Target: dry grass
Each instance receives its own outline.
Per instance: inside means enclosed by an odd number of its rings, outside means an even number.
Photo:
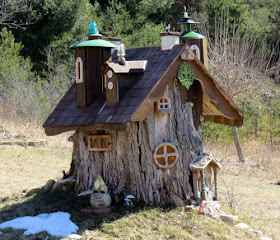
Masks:
[[[207,143],[204,149],[204,151],[212,154],[222,163],[223,167],[223,173],[226,173],[234,175],[243,175],[261,178],[264,179],[269,179],[273,181],[280,181],[280,145],[272,146],[264,144],[255,141],[251,141],[246,143],[242,144],[245,160],[245,164],[239,161],[237,156],[235,147],[233,143]]]
[[[116,207],[112,213],[106,216],[83,216],[78,212],[81,208],[89,205],[89,201],[77,199],[72,193],[60,193],[48,194],[41,192],[28,198],[18,197],[23,190],[42,187],[49,178],[58,179],[62,177],[61,173],[62,169],[68,170],[71,157],[72,144],[66,141],[67,134],[56,137],[45,137],[48,141],[48,146],[40,147],[0,146],[0,182],[1,186],[0,191],[0,222],[6,221],[13,218],[26,215],[36,215],[43,212],[68,211],[71,215],[74,222],[80,227],[79,234],[85,239],[225,239],[257,239],[256,235],[248,231],[235,228],[231,225],[211,218],[199,215],[194,212],[185,213],[179,208],[172,209],[150,208],[146,209],[136,208],[131,210],[123,207]],[[276,239],[280,239],[278,229],[280,229],[279,212],[280,186],[275,184],[279,175],[279,168],[275,170],[274,166],[279,166],[279,149],[275,148],[271,149],[266,146],[256,143],[252,143],[245,146],[246,164],[240,163],[236,159],[234,147],[227,145],[207,145],[205,151],[210,148],[214,156],[223,163],[224,167],[219,176],[219,185],[221,202],[226,205],[232,204],[240,218],[240,220],[247,223],[254,229],[262,230],[266,235]],[[34,236],[22,236],[22,230],[15,231],[10,229],[4,229],[0,239],[45,239],[48,233],[41,233]],[[29,131],[30,126],[22,129],[22,136],[30,138],[43,138],[42,128],[33,126],[33,134]],[[10,125],[8,130],[11,136],[17,134],[19,130]],[[233,211],[225,206],[225,210],[229,213]],[[51,240],[56,238],[50,237]]]
[[[221,203],[231,206],[239,216],[246,215],[247,222],[252,224],[255,228],[263,231],[275,239],[280,239],[280,201],[280,185],[276,184],[280,182],[280,146],[275,146],[273,147],[253,141],[242,145],[245,157],[245,163],[239,162],[235,149],[233,144],[207,144],[205,148],[206,152],[210,152],[222,163],[223,167],[219,181]]]
[[[239,217],[253,228],[262,231],[267,235],[275,239],[280,239],[280,204],[279,200],[280,196],[280,186],[271,181],[271,180],[245,176],[244,175],[236,176],[226,174],[222,174],[219,181],[220,197],[221,204],[229,205],[228,196],[232,194],[234,197],[233,203],[234,213],[240,216]]]

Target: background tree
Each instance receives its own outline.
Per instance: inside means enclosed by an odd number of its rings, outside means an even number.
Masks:
[[[31,8],[30,3],[29,4],[27,0],[1,0],[0,3],[0,25],[3,25],[14,28],[27,26],[28,22],[27,19],[18,19],[17,16],[19,13],[23,13],[30,12]]]

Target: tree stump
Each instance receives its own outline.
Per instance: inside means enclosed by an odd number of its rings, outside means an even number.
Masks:
[[[155,110],[148,118],[143,121],[135,122],[128,122],[126,130],[122,132],[110,131],[102,132],[111,135],[112,151],[89,151],[88,144],[88,136],[98,134],[100,130],[94,130],[87,132],[81,131],[77,131],[74,137],[73,142],[74,147],[72,164],[75,180],[76,178],[75,191],[78,193],[92,188],[94,182],[98,175],[102,176],[108,188],[114,203],[120,203],[128,193],[135,196],[137,200],[148,205],[168,205],[175,204],[179,206],[185,205],[186,200],[192,190],[189,177],[190,173],[188,165],[192,157],[192,152],[202,151],[202,140],[201,133],[194,128],[192,109],[193,104],[189,104],[186,99],[186,90],[177,79],[171,79],[166,88],[164,95],[171,99],[171,107],[173,111],[167,114],[162,114]],[[165,142],[169,143],[177,148],[177,152],[171,153],[178,158],[173,166],[169,168],[162,168],[154,163],[154,155],[156,147]]]

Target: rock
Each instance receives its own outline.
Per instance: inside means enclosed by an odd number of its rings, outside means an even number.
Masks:
[[[258,230],[249,230],[249,231],[259,235],[262,235],[263,234],[262,231]]]
[[[238,221],[238,216],[223,214],[220,215],[221,220],[225,222],[234,223]]]
[[[76,180],[73,176],[71,176],[65,179],[63,179],[59,181],[58,180],[59,184],[63,185],[67,185],[72,186],[75,184]]]
[[[47,191],[48,192],[52,190],[53,186],[55,183],[56,182],[52,179],[51,179],[49,180],[48,180],[44,187],[44,191]]]
[[[36,189],[32,189],[25,194],[25,197],[28,197],[34,194],[36,194],[42,189],[38,188],[34,188]]]
[[[62,185],[58,182],[54,183],[54,184],[52,188],[52,191],[59,189],[62,189]]]
[[[250,226],[244,223],[239,223],[234,226],[241,229],[248,229],[249,227]]]
[[[196,207],[193,205],[188,205],[186,206],[185,207],[185,211],[187,212],[192,210]]]
[[[88,190],[84,191],[77,195],[79,197],[90,197],[90,196],[93,192],[93,190]]]

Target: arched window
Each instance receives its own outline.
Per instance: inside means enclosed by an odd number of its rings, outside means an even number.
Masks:
[[[157,105],[157,109],[159,113],[171,113],[172,111],[171,106],[171,102],[170,98],[169,98],[165,96],[163,97],[159,100],[158,99]]]
[[[200,51],[197,45],[194,44],[190,46],[190,49],[193,53],[194,51],[194,53],[199,60],[200,60]]]
[[[178,151],[175,145],[172,144],[167,142],[163,142],[165,143],[162,143],[155,148],[154,154],[153,156],[155,164],[160,168],[167,169],[172,167],[175,166],[176,163],[178,159]]]
[[[82,83],[84,81],[83,76],[83,61],[81,57],[78,57],[76,60],[76,83]]]

